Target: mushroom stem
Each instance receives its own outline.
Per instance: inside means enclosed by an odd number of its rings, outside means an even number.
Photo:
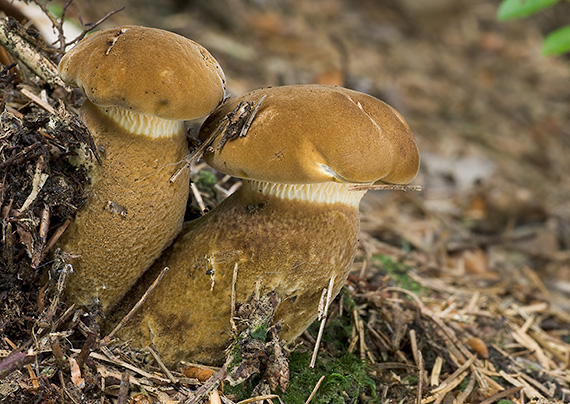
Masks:
[[[66,233],[60,245],[64,251],[73,256],[74,273],[70,280],[66,295],[69,301],[86,305],[99,303],[104,315],[127,292],[158,256],[172,241],[182,226],[188,196],[189,173],[187,169],[177,173],[178,181],[170,181],[179,163],[183,162],[188,150],[184,121],[207,116],[225,97],[225,76],[220,66],[205,48],[187,38],[171,32],[139,26],[123,26],[95,32],[86,37],[62,57],[57,69],[64,81],[83,90],[87,100],[82,108],[83,119],[93,136],[103,163],[95,166],[83,156],[78,156],[77,163],[85,163],[91,177],[90,198]]]
[[[116,122],[116,115],[107,114],[108,107],[99,107],[86,100],[81,110],[82,116],[101,152],[102,165],[91,164],[90,171],[92,183],[89,189],[90,197],[58,243],[59,247],[74,254],[71,262],[75,271],[68,284],[68,299],[79,304],[90,305],[98,301],[104,314],[125,294],[144,269],[148,268],[166,246],[171,243],[181,229],[188,193],[189,172],[185,172],[180,182],[176,185],[169,182],[170,177],[176,169],[175,163],[182,160],[188,151],[183,122],[172,121],[159,126],[164,129],[162,135],[148,136],[128,131]],[[121,113],[134,122],[139,114],[132,113]],[[154,116],[155,120],[168,121]]]
[[[335,183],[294,185],[269,183],[258,181],[244,181],[242,188],[230,196],[208,214],[197,220],[186,224],[179,238],[147,273],[137,289],[144,292],[147,279],[151,280],[162,267],[168,266],[170,270],[138,314],[126,326],[121,335],[123,339],[132,339],[140,346],[152,344],[161,354],[165,361],[172,364],[181,359],[188,358],[209,363],[223,363],[224,351],[231,341],[231,299],[233,275],[235,264],[239,267],[236,286],[237,302],[245,302],[256,288],[262,295],[274,290],[281,302],[274,320],[282,321],[283,329],[279,336],[288,341],[304,331],[317,316],[321,292],[334,274],[336,280],[332,292],[333,297],[338,293],[351,267],[356,251],[359,230],[358,203],[365,192],[347,190],[348,185]],[[135,301],[139,293],[130,293],[129,298]],[[213,290],[211,284],[212,275],[215,281]]]

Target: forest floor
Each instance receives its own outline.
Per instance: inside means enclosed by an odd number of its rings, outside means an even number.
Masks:
[[[542,36],[570,15],[567,2],[537,18],[508,23],[496,21],[497,2],[489,0],[442,0],[427,2],[409,0],[215,1],[129,1],[124,9],[103,22],[103,27],[134,23],[176,31],[207,47],[223,67],[232,97],[260,87],[302,83],[337,84],[374,95],[399,109],[413,129],[421,152],[421,171],[412,184],[422,186],[422,192],[368,192],[361,205],[361,243],[353,271],[341,295],[330,305],[316,369],[308,368],[319,326],[318,322],[302,336],[290,354],[290,386],[287,392],[270,392],[260,376],[238,389],[225,385],[219,392],[221,402],[229,403],[264,395],[273,402],[302,403],[380,402],[385,403],[570,403],[570,60],[540,55]],[[76,104],[57,109],[63,90],[55,85],[50,87],[20,65],[18,77],[4,68],[0,75],[1,126],[0,139],[0,211],[2,218],[0,281],[0,402],[163,403],[192,402],[198,392],[216,401],[197,364],[166,372],[153,354],[131,352],[126,344],[104,340],[87,318],[59,303],[64,262],[49,257],[50,244],[83,201],[84,178],[65,163],[65,151],[90,140],[75,116]],[[86,2],[77,0],[68,11],[68,17],[93,22],[126,3],[113,0]],[[197,169],[193,175],[209,208],[219,202],[203,175]],[[47,273],[60,274],[42,289],[40,279]],[[201,210],[194,199],[191,213]],[[210,369],[206,375],[219,375],[218,369]]]

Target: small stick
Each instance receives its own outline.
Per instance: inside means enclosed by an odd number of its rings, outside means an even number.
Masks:
[[[414,293],[402,288],[396,287],[387,287],[382,289],[382,291],[390,291],[399,292],[407,295],[415,301],[420,309],[423,310],[424,306],[423,302]]]
[[[24,87],[20,92],[29,99],[49,113],[53,115],[58,115],[56,110],[50,105],[39,97]]]
[[[117,404],[127,404],[129,396],[130,384],[129,375],[127,371],[123,371],[121,375],[121,379],[119,391],[117,399]]]
[[[71,93],[71,88],[65,84],[58,74],[56,66],[48,59],[39,53],[33,45],[20,36],[18,31],[23,29],[15,19],[4,18],[0,20],[0,43],[12,56],[16,60],[20,61],[26,65],[30,70],[49,84],[62,87],[67,91]]]
[[[50,345],[52,352],[53,355],[60,370],[64,368],[65,364],[64,363],[64,358],[65,356],[62,349],[61,345],[57,336],[56,336],[51,340]]]
[[[256,116],[258,111],[266,97],[266,95],[264,95],[254,106],[249,115],[247,119],[240,132],[239,137],[245,137],[254,120]]]
[[[35,355],[27,355],[26,353],[15,351],[8,355],[5,359],[0,362],[0,380],[17,370],[28,364],[32,363],[35,359]]]
[[[206,210],[206,206],[205,205],[202,197],[199,190],[198,189],[194,182],[191,182],[190,185],[192,193],[201,210],[201,213],[204,214]]]
[[[332,295],[332,290],[334,285],[335,275],[333,274],[329,282],[329,286],[327,292],[327,297],[319,330],[312,357],[311,359],[310,368],[314,368],[321,340],[324,330],[326,321],[327,313]]]
[[[159,366],[164,372],[168,378],[173,384],[177,384],[179,382],[178,381],[163,363],[159,356],[151,347],[147,346],[146,350],[151,353],[151,354]]]
[[[416,367],[417,365],[419,369],[419,359],[418,355],[419,351],[417,346],[417,342],[416,333],[414,329],[410,329],[409,334],[411,347],[412,353]]]
[[[44,247],[39,262],[43,261],[43,260],[47,254],[55,244],[67,228],[71,222],[71,220],[70,219],[66,219],[66,221],[56,229],[51,237],[47,243]]]
[[[80,368],[83,366],[92,351],[96,345],[97,339],[97,333],[90,331],[87,335],[85,342],[83,345],[79,354],[76,358],[77,363]]]
[[[316,393],[323,381],[325,377],[325,375],[322,375],[316,384],[308,398],[305,403],[305,404],[309,404],[311,400],[312,400]]]
[[[355,184],[347,186],[349,191],[372,190],[390,190],[406,192],[409,191],[422,191],[422,187],[415,185],[400,185],[390,184],[380,185]]]
[[[431,386],[438,386],[439,384],[440,376],[443,363],[443,358],[439,355],[436,359],[432,369],[431,377],[430,378],[430,382]]]
[[[27,156],[31,151],[40,146],[41,146],[41,142],[38,141],[29,146],[28,146],[23,150],[12,156],[8,158],[4,161],[0,163],[0,169],[2,169],[13,163],[19,164],[20,163],[26,160],[28,156]]]
[[[190,167],[193,161],[196,161],[200,159],[204,153],[204,152],[210,145],[218,134],[215,130],[198,148],[197,148],[187,155],[185,159],[183,160],[185,163],[177,172],[172,175],[170,179],[170,183],[175,182],[184,170]]]
[[[156,380],[161,383],[169,383],[170,381],[166,378],[161,377],[156,374],[152,374],[145,371],[127,362],[123,361],[119,359],[114,359],[106,356],[97,352],[92,352],[90,356],[94,359],[105,361],[132,371],[146,378]],[[72,352],[79,352],[79,349],[71,349]]]
[[[231,306],[230,321],[233,333],[234,332],[236,336],[238,332],[234,319],[235,314],[236,294],[236,289],[238,270],[238,265],[239,264],[235,263],[233,273],[232,283],[231,302]]]
[[[66,43],[66,47],[77,42],[78,42],[84,38],[87,34],[87,33],[91,31],[97,27],[113,15],[124,10],[126,6],[124,6],[117,9],[109,12],[95,23],[88,23],[84,24],[84,29],[82,33],[77,37],[71,41]],[[85,28],[88,27],[90,28]]]
[[[220,397],[218,389],[214,389],[210,394],[209,399],[209,404],[220,404],[222,403]]]
[[[417,362],[418,370],[418,375],[417,400],[417,404],[421,404],[422,400],[423,376],[424,378],[424,364],[423,357],[421,351],[418,349],[416,344],[417,354],[414,355],[414,356]],[[415,332],[414,334],[414,340],[415,338]]]
[[[472,365],[476,358],[476,355],[473,355],[461,366],[453,373],[442,383],[436,388],[432,389],[432,393],[435,393],[446,390],[446,388]]]
[[[238,402],[235,404],[246,404],[261,401],[265,400],[269,400],[273,398],[277,398],[279,399],[281,398],[277,395],[275,394],[272,394],[268,395],[258,396],[250,398]]]
[[[200,402],[203,397],[207,394],[209,394],[212,390],[216,389],[220,382],[226,378],[227,374],[225,366],[224,366],[206,381],[194,394],[194,396],[185,401],[184,404],[196,404]]]
[[[61,22],[57,20],[55,16],[48,10],[46,4],[39,1],[34,1],[34,4],[39,7],[46,17],[51,21],[52,27],[56,29],[58,33],[58,39],[59,40],[55,41],[60,43],[60,47],[59,49],[63,52],[65,49],[65,39],[63,30],[63,26],[64,12],[62,16]]]
[[[25,365],[32,381],[32,388],[39,388],[39,383],[36,375],[30,363],[34,362],[38,358],[30,355],[32,360],[28,362],[25,358],[15,354],[14,363],[6,360],[12,355],[10,355],[4,360],[0,364],[0,379],[4,377],[15,370],[20,368]],[[4,336],[4,340],[12,349],[16,350],[17,346],[8,338]],[[6,371],[9,373],[3,374],[1,365],[5,362],[7,362],[7,367]],[[18,365],[20,366],[15,368],[12,367]]]
[[[56,289],[56,293],[50,305],[46,314],[46,318],[50,324],[59,304],[60,299],[66,284],[67,278],[70,272],[73,272],[73,268],[71,264],[65,264],[59,276]]]
[[[46,245],[47,233],[49,228],[50,218],[49,205],[44,205],[41,218],[39,232],[39,238],[40,244],[38,248],[34,250],[31,264],[32,268],[37,268],[40,263],[42,259],[45,255],[44,252]]]
[[[476,379],[475,377],[471,377],[468,382],[467,386],[463,392],[461,392],[457,398],[457,404],[463,404],[465,401],[469,396],[475,387]]]
[[[60,325],[67,321],[72,314],[74,314],[75,308],[75,303],[73,303],[63,314],[59,316],[55,322],[51,325],[52,330],[56,330]],[[53,312],[49,318],[50,318],[50,322],[53,317]],[[46,317],[47,319],[47,315],[46,313]]]
[[[44,158],[42,154],[38,160],[38,161],[32,182],[32,190],[23,204],[17,211],[18,216],[28,209],[31,205],[37,198],[41,190],[45,184],[49,176],[49,175],[42,172],[44,165]]]
[[[39,236],[42,243],[42,249],[45,244],[47,237],[47,233],[49,228],[50,218],[50,214],[49,205],[44,204],[44,208],[42,212],[41,222],[40,223]]]
[[[129,312],[106,337],[103,338],[102,343],[105,345],[109,343],[114,336],[132,317],[145,302],[152,291],[158,284],[162,279],[168,270],[170,268],[165,267],[143,295],[135,305]]]
[[[230,194],[226,189],[222,187],[218,184],[215,184],[213,188],[221,194],[223,198],[227,198]]]
[[[232,194],[233,193],[242,186],[242,181],[238,181],[235,183],[227,190],[228,194]]]
[[[365,341],[364,334],[364,330],[363,323],[358,313],[357,308],[354,308],[353,313],[354,321],[356,330],[358,334],[358,338],[360,355],[361,359],[364,360],[368,351]],[[375,362],[372,359],[371,362]]]
[[[479,404],[491,404],[501,399],[512,395],[517,393],[518,392],[523,389],[523,386],[517,386],[503,391],[496,394],[480,402]]]

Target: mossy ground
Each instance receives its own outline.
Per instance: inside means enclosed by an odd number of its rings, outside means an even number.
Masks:
[[[370,377],[371,369],[367,361],[362,359],[359,355],[346,351],[346,342],[351,333],[352,327],[349,316],[332,318],[323,335],[323,348],[319,351],[314,369],[310,367],[312,353],[305,344],[300,345],[290,353],[289,362],[290,377],[288,389],[284,392],[280,392],[281,399],[288,404],[304,403],[318,384],[319,380],[324,377],[310,403],[319,404],[336,404],[366,402],[374,403],[378,402],[376,387],[377,382]],[[228,386],[224,388],[225,393],[233,395],[236,401],[251,397],[253,389],[260,380],[258,376],[234,387]],[[308,332],[316,338],[320,324],[317,320],[310,328]],[[346,290],[342,293],[347,294]]]

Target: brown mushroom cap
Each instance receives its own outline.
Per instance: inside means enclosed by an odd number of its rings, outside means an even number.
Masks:
[[[206,115],[225,98],[225,76],[218,63],[205,48],[190,40],[174,33],[157,29],[137,26],[124,26],[96,32],[84,39],[64,56],[59,65],[59,71],[63,81],[83,89],[90,101],[99,106],[117,106],[136,113],[155,116],[170,120],[191,120]]]
[[[202,142],[228,122],[228,117],[242,101],[256,103],[265,97],[245,137],[230,140],[218,149],[224,133],[222,129],[212,144],[215,151],[204,157],[207,163],[222,172],[237,177],[277,183],[314,183],[327,181],[369,184],[379,182],[402,184],[410,182],[416,175],[419,168],[419,152],[411,130],[401,115],[387,104],[369,95],[340,87],[321,85],[297,85],[260,89],[228,101],[218,107],[203,124],[199,136]]]

